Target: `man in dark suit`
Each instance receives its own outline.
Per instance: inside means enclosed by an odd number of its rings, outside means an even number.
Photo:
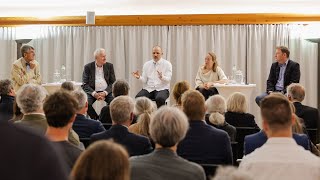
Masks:
[[[88,115],[93,119],[98,119],[98,115],[94,109],[93,110],[92,104],[97,100],[105,100],[108,104],[113,100],[112,91],[112,85],[116,79],[114,71],[113,64],[106,62],[106,53],[104,49],[100,48],[94,52],[95,61],[85,65],[82,78],[83,82],[82,89],[87,93],[88,99]]]
[[[92,135],[90,139],[91,143],[98,140],[108,139],[112,139],[116,142],[123,145],[127,150],[130,156],[140,155],[150,153],[152,150],[151,144],[148,138],[146,137],[134,134],[128,131],[128,127],[130,126],[133,116],[134,102],[132,98],[128,96],[118,96],[111,102],[110,107],[110,111],[113,124],[109,130]]]
[[[0,121],[6,121],[10,120],[13,116],[13,109],[15,97],[15,92],[14,90],[12,81],[8,79],[3,79],[5,80],[0,80],[0,98],[1,96],[0,103]]]
[[[267,140],[268,139],[264,131],[262,129],[260,132],[246,136],[244,140],[244,155],[250,154],[252,152],[256,149],[262,146]],[[293,138],[296,142],[299,145],[303,147],[307,150],[310,150],[310,144],[307,135],[303,134],[299,134],[293,133]]]
[[[278,46],[276,49],[275,57],[277,62],[274,62],[271,67],[269,75],[267,82],[267,85],[266,92],[258,96],[257,96],[255,100],[258,105],[260,105],[260,101],[266,96],[272,92],[282,92],[284,95],[286,92],[286,87],[292,83],[299,83],[300,77],[300,67],[298,63],[293,61],[289,59],[290,53],[289,49],[287,47],[283,46]]]
[[[206,164],[232,164],[232,153],[230,139],[228,135],[225,131],[218,129],[207,124],[204,119],[206,110],[205,105],[205,100],[203,96],[199,91],[194,90],[190,90],[183,93],[182,98],[182,106],[183,110],[189,119],[190,127],[185,138],[179,143],[177,151],[178,155],[188,160],[199,163]]]
[[[81,90],[77,90],[72,92],[73,97],[77,100],[78,105],[77,109],[77,113],[75,121],[73,122],[73,126],[72,126],[74,130],[79,136],[81,138],[90,138],[91,135],[95,133],[98,133],[106,130],[100,121],[93,120],[85,117],[86,111],[87,113],[88,105],[87,96],[85,92]]]
[[[294,105],[296,110],[295,113],[296,115],[304,120],[304,125],[305,123],[306,128],[318,128],[319,122],[319,113],[318,109],[308,106],[304,105],[301,103],[304,99],[305,95],[305,90],[303,86],[297,83],[293,83],[287,87],[287,96],[289,100],[289,101],[293,102]]]

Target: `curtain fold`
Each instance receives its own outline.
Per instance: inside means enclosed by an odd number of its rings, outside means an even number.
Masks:
[[[16,28],[14,27],[0,27],[0,64],[0,77],[1,79],[10,78],[10,73],[12,64],[17,58],[17,45],[15,41],[16,37]]]

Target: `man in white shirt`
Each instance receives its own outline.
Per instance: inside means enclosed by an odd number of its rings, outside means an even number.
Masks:
[[[98,115],[94,109],[93,110],[92,104],[97,100],[105,100],[109,105],[113,98],[112,93],[112,85],[116,79],[114,71],[113,64],[106,61],[106,54],[105,49],[99,48],[94,53],[95,61],[89,63],[85,65],[82,78],[83,82],[82,89],[87,93],[88,97],[88,115],[93,119],[98,119]]]
[[[282,180],[309,179],[320,179],[320,158],[315,156],[309,151],[304,150],[303,147],[299,146],[292,137],[292,124],[294,121],[293,113],[288,100],[285,96],[279,93],[280,94],[272,94],[264,98],[260,103],[262,119],[263,119],[263,129],[268,136],[268,140],[262,147],[257,149],[253,152],[243,158],[239,168],[252,174],[255,179],[263,180],[284,179]]]
[[[133,72],[133,76],[143,82],[143,89],[135,96],[137,97],[135,98],[144,96],[156,101],[157,106],[158,108],[163,105],[164,105],[166,100],[169,96],[170,80],[171,82],[172,72],[172,66],[170,62],[162,58],[163,53],[161,48],[160,46],[156,46],[152,48],[153,55],[153,59],[146,62],[143,66],[143,71],[141,76],[139,72],[140,71]]]

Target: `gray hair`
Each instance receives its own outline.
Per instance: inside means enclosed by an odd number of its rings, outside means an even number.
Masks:
[[[305,96],[305,89],[301,84],[297,83],[294,83],[290,84],[287,88],[287,96],[292,98],[292,100],[296,100],[300,102],[302,102],[304,100]]]
[[[172,147],[174,146],[184,138],[186,134],[189,127],[188,119],[187,117],[182,111],[175,107],[171,107],[163,106],[157,111],[152,119],[149,127],[150,135],[154,142],[160,145],[165,148],[168,147]]]
[[[215,175],[213,179],[212,177],[212,180],[253,180],[253,179],[250,174],[246,172],[236,168],[232,166],[224,166],[226,167],[220,166],[217,170]]]
[[[23,114],[30,113],[34,112],[43,108],[43,104],[44,100],[46,97],[46,91],[42,86],[35,84],[25,84],[18,90],[17,95],[17,103],[18,105],[21,109],[21,111]]]
[[[234,112],[242,113],[246,113],[247,109],[247,102],[246,98],[244,94],[239,92],[233,92],[229,97],[227,101],[227,111]]]
[[[13,90],[13,86],[12,81],[8,79],[3,79],[5,80],[0,80],[0,95],[7,95]]]
[[[105,49],[101,48],[99,48],[95,50],[93,54],[95,58],[103,52],[105,52]]]
[[[208,99],[207,100],[205,103],[207,108],[207,112],[209,113],[218,112],[222,114],[224,114],[226,111],[226,105],[225,98],[223,96],[219,95],[216,95],[212,96]]]
[[[27,44],[23,45],[20,49],[20,50],[22,57],[24,57],[24,53],[26,53],[31,49],[35,50],[34,49],[34,47],[30,45]]]
[[[78,111],[85,107],[86,106],[87,98],[88,100],[87,95],[82,89],[78,89],[76,90],[72,92],[71,91],[72,96],[76,99],[78,105],[77,110]]]
[[[112,101],[110,104],[110,113],[112,121],[118,124],[120,124],[124,123],[129,120],[130,120],[131,113],[133,113],[134,105],[134,101],[131,97],[127,96],[119,96],[112,100]]]

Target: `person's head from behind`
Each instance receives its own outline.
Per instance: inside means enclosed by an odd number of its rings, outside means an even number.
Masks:
[[[291,131],[293,120],[294,120],[292,114],[292,109],[288,100],[284,95],[276,94],[270,94],[263,99],[260,106],[262,119],[263,121],[263,128],[267,135],[269,137],[279,133],[286,132],[289,134],[293,131]]]
[[[239,92],[233,92],[229,97],[227,101],[227,111],[232,112],[242,113],[246,113],[247,109],[247,102],[246,98],[244,94]]]
[[[85,114],[87,112],[88,108],[88,100],[87,95],[82,89],[78,89],[72,92],[71,93],[71,94],[75,99],[76,100],[78,105],[77,108],[77,113],[81,114]]]
[[[287,96],[290,101],[297,102],[302,102],[304,100],[305,96],[305,89],[301,84],[295,83],[290,84],[287,88]]]
[[[215,73],[218,65],[217,60],[217,58],[215,54],[216,53],[210,52],[206,55],[205,60],[205,66],[204,64],[205,69],[212,70],[213,70]]]
[[[112,93],[114,97],[117,97],[123,95],[128,95],[129,93],[130,88],[128,82],[125,80],[123,80],[119,79],[115,81],[112,86]]]
[[[44,104],[44,110],[47,121],[49,126],[55,128],[60,128],[69,127],[66,129],[70,129],[75,118],[78,105],[76,100],[69,92],[63,91],[57,91],[49,96],[46,100]]]
[[[71,175],[71,180],[86,180],[91,179],[102,180],[104,179],[109,180],[129,180],[130,171],[128,158],[129,158],[127,151],[120,145],[116,143],[111,141],[102,140],[93,143],[82,153],[76,162],[72,170]]]
[[[104,65],[107,61],[106,62],[107,57],[106,59],[106,53],[105,49],[101,48],[98,49],[97,48],[94,52],[94,55],[96,64],[100,67]]]
[[[110,104],[110,113],[113,124],[119,124],[129,126],[132,120],[133,116],[134,105],[134,101],[131,97],[127,96],[119,96],[112,100],[112,101]]]
[[[15,92],[13,86],[12,81],[8,79],[3,79],[5,80],[0,80],[0,96],[5,95],[11,96],[15,96]]]
[[[34,47],[33,47],[30,45],[24,44],[26,45],[23,45],[20,49],[21,54],[24,59],[28,62],[32,61],[33,59],[34,61],[35,53]]]
[[[25,84],[17,91],[17,95],[16,98],[19,108],[20,106],[21,111],[23,114],[34,113],[39,113],[43,112],[43,104],[44,100],[46,97],[46,90],[41,86],[34,84]]]
[[[156,61],[156,62],[162,58],[163,53],[161,47],[157,45],[158,46],[154,46],[152,49],[152,52],[154,61]]]
[[[216,95],[209,97],[206,102],[207,112],[208,113],[210,114],[209,119],[209,121],[213,124],[217,125],[221,125],[224,124],[225,120],[224,115],[226,111],[226,103],[224,97],[220,95]]]
[[[139,126],[138,125],[138,130],[139,134],[149,137],[149,126],[151,118],[151,114],[156,110],[154,103],[148,98],[144,97],[137,97],[135,101],[134,114],[139,117],[138,118],[137,123]]]
[[[150,135],[154,142],[157,144],[156,147],[161,148],[168,148],[176,146],[185,136],[189,127],[189,125],[188,120],[186,116],[182,111],[177,108],[164,106],[157,110],[154,115],[151,121],[149,129]]]
[[[74,91],[75,89],[75,87],[73,83],[69,81],[65,81],[67,82],[63,82],[61,85],[61,89],[63,90],[70,91]]]
[[[275,48],[277,49],[276,50],[275,57],[278,63],[279,62],[280,64],[284,64],[289,57],[290,56],[290,52],[288,48],[284,46],[279,46]]]
[[[184,92],[182,96],[182,107],[184,112],[190,120],[203,120],[205,115],[206,108],[205,107],[205,100],[203,95],[199,92],[195,90],[189,90],[185,92]]]
[[[181,104],[181,97],[184,92],[190,89],[190,86],[188,82],[186,81],[181,81],[179,82],[178,82],[174,85],[172,93],[175,100],[178,106],[181,106],[182,102]]]

